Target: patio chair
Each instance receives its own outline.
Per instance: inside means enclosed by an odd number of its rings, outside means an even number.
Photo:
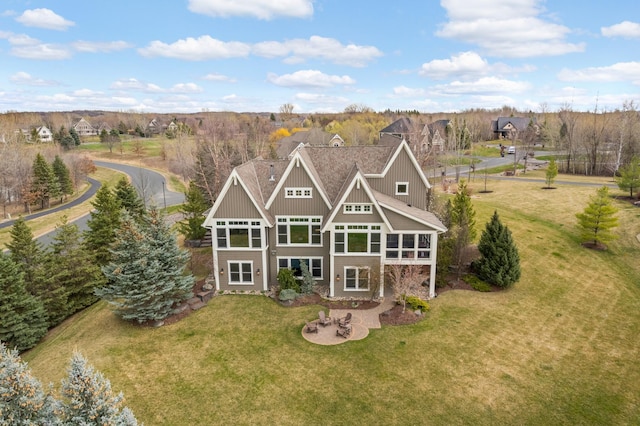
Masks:
[[[317,323],[313,322],[306,322],[305,331],[305,332],[310,333],[314,332],[317,333],[318,333],[318,328]]]
[[[341,318],[338,323],[339,327],[344,328],[349,325],[350,325],[352,317],[352,315],[349,311],[349,313],[347,313],[345,317]]]
[[[351,334],[352,328],[351,324],[348,324],[342,328],[338,328],[336,331],[336,335],[339,336],[344,337],[345,339],[349,338],[350,334]]]
[[[333,322],[332,321],[331,317],[325,316],[325,312],[321,310],[320,312],[319,310],[319,318],[318,323],[324,327],[331,324]]]

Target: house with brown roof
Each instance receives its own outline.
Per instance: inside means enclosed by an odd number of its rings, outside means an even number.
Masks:
[[[90,136],[97,135],[97,130],[87,121],[82,117],[78,122],[73,125],[73,128],[79,136]]]
[[[497,139],[517,139],[519,134],[527,130],[531,125],[536,134],[540,131],[535,118],[523,117],[499,117],[491,122],[492,129]]]
[[[435,297],[435,276],[438,235],[447,230],[440,220],[427,209],[429,183],[405,140],[385,135],[381,144],[366,146],[317,146],[301,144],[286,159],[274,160],[255,159],[234,168],[204,222],[204,226],[211,230],[215,285],[217,290],[239,290],[266,291],[277,284],[277,273],[282,268],[291,268],[297,277],[301,276],[301,262],[306,263],[316,282],[328,288],[328,297],[345,298],[383,297],[385,289],[385,273],[390,265],[419,265],[428,276],[429,295]]]

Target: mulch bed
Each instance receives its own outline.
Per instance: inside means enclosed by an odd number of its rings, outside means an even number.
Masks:
[[[303,306],[317,304],[329,309],[341,309],[364,310],[374,308],[378,306],[379,302],[368,300],[346,301],[337,301],[325,299],[318,294],[314,293],[315,294],[301,296],[289,303],[282,305],[289,307]]]

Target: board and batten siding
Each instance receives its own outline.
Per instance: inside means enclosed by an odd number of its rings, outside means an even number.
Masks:
[[[263,277],[256,274],[257,269],[266,270],[262,264],[262,250],[245,250],[241,251],[227,250],[218,250],[218,268],[224,268],[224,274],[219,275],[219,280],[220,290],[248,290],[263,291]],[[252,262],[253,268],[252,272],[253,284],[229,284],[229,277],[228,262]]]
[[[222,218],[261,218],[260,213],[248,195],[240,184],[230,186],[215,214],[215,217]]]
[[[367,214],[344,214],[343,205],[341,205],[333,220],[334,223],[382,223],[383,221],[376,208],[372,207],[372,212]],[[369,197],[365,190],[361,187],[360,189],[354,187],[351,192],[346,198],[344,204],[358,203],[359,204],[372,204],[374,203]]]
[[[384,178],[369,178],[367,179],[371,187],[378,191],[388,195],[420,209],[426,209],[426,194],[427,190],[421,178],[422,171],[417,170],[406,151],[402,150],[397,157],[395,161],[391,166]],[[396,182],[409,182],[409,195],[395,195]]]
[[[384,213],[389,222],[395,231],[414,231],[422,233],[434,232],[434,229],[416,221],[394,212],[388,209],[383,208]]]
[[[383,277],[381,277],[381,260],[380,256],[356,256],[351,255],[347,256],[334,256],[334,274],[333,278],[334,288],[334,297],[345,298],[370,298],[375,292],[376,296],[380,290],[380,285],[383,285]],[[345,290],[345,282],[344,267],[370,267],[370,280],[369,289],[365,290]],[[340,276],[340,281],[335,280],[338,273]]]
[[[322,198],[320,193],[302,166],[297,167],[295,165],[286,179],[279,192],[275,197],[273,203],[269,209],[272,215],[301,216],[322,216],[326,214],[328,209]],[[285,198],[285,188],[312,188],[312,198]]]

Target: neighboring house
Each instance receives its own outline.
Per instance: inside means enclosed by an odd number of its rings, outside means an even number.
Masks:
[[[178,126],[173,120],[169,123],[164,122],[160,119],[154,118],[148,123],[147,128],[147,133],[153,135],[165,133],[167,131],[178,131]]]
[[[290,136],[280,139],[276,144],[276,154],[279,159],[287,159],[295,150],[301,146],[332,146],[335,141],[340,140],[344,146],[344,142],[337,134],[332,138],[330,134],[318,128],[311,128],[313,129],[299,131]]]
[[[491,122],[492,129],[497,139],[511,139],[509,140],[517,139],[519,134],[528,128],[531,123],[534,127],[537,134],[539,129],[535,118],[523,117],[498,117],[498,119]]]
[[[386,135],[384,144],[369,146],[336,147],[302,145],[285,160],[271,160],[255,159],[234,168],[204,222],[204,226],[211,230],[215,284],[217,290],[241,290],[266,291],[276,284],[279,268],[291,268],[296,276],[301,276],[300,263],[304,261],[318,284],[326,286],[329,297],[356,298],[383,296],[385,289],[385,267],[389,265],[420,265],[428,277],[429,296],[435,296],[435,275],[438,235],[447,230],[432,212],[427,211],[427,195],[430,185],[406,141]]]
[[[440,119],[424,126],[422,133],[423,138],[421,143],[422,151],[432,149],[437,152],[441,152],[445,150],[446,144],[446,129],[450,121],[447,119]]]
[[[404,139],[415,153],[417,153],[422,149],[421,147],[423,138],[421,134],[424,126],[408,117],[402,117],[381,130],[379,133],[380,138],[382,139],[384,135],[389,135]]]
[[[82,137],[85,136],[90,136],[97,135],[97,130],[87,121],[83,118],[81,118],[73,127],[77,134]]]
[[[53,140],[53,134],[50,129],[49,129],[45,126],[41,126],[36,129],[40,142],[52,142]]]
[[[111,132],[112,128],[108,123],[104,122],[103,122],[97,127],[96,132],[99,136],[101,134],[103,130],[107,133]]]

